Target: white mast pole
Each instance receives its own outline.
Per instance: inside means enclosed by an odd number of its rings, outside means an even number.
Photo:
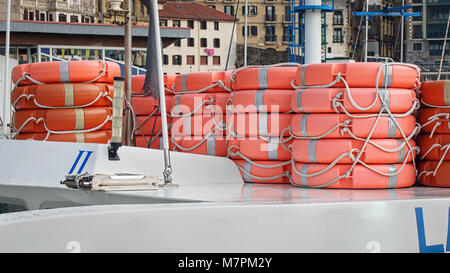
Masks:
[[[245,0],[245,4],[244,11],[245,9],[244,19],[245,17],[244,24],[244,66],[247,66],[247,44],[248,28],[247,24],[248,6],[248,0]],[[236,12],[238,12],[237,10]]]
[[[305,13],[305,64],[321,63],[321,10],[306,10]],[[307,0],[304,5],[313,6],[322,6],[322,0]]]
[[[369,20],[369,16],[366,16],[365,19],[366,19],[365,24],[365,49],[364,58],[364,62],[367,62],[368,52],[368,30],[369,24],[368,26]],[[366,0],[366,12],[370,11],[369,10],[369,0]]]
[[[158,54],[156,54],[156,59],[155,61],[157,66],[159,82],[159,93],[160,107],[162,127],[163,147],[165,163],[164,176],[165,185],[172,185],[172,179],[171,175],[172,169],[170,159],[169,148],[168,127],[166,109],[165,91],[163,77],[164,77],[162,67],[162,54],[159,53],[163,51],[162,50],[160,34],[159,21],[158,7],[157,0],[152,0],[153,10],[153,18],[155,19],[154,26],[155,31],[156,43],[155,49]]]
[[[7,96],[7,92],[10,92],[9,60],[10,42],[10,25],[11,17],[10,19],[11,7],[11,0],[7,0],[6,15],[6,28],[5,49],[5,53],[4,76],[4,90],[3,99],[2,128],[2,132],[5,137],[8,133],[7,126],[7,122],[6,118],[9,107],[9,99],[8,101],[9,96]]]

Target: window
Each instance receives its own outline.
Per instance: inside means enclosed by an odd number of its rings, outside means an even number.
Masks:
[[[220,48],[220,39],[218,38],[214,38],[213,42],[214,48]]]
[[[432,56],[441,56],[443,48],[443,42],[441,41],[430,41],[429,44],[429,55]],[[444,54],[447,55],[450,53],[450,43],[446,43],[446,49]]]
[[[201,21],[200,24],[200,29],[205,30],[207,29],[207,21]]]
[[[335,12],[334,10],[333,19],[333,25],[343,25],[343,14],[341,10],[336,10]]]
[[[58,21],[61,22],[67,22],[67,18],[66,14],[62,13],[61,12],[58,16]]]
[[[193,55],[190,55],[186,56],[186,64],[189,65],[194,65],[195,63],[195,56]]]
[[[291,6],[287,5],[286,7],[285,5],[285,14],[284,21],[286,22],[290,22],[291,20]]]
[[[48,21],[52,22],[54,19],[53,18],[53,14],[48,14]]]
[[[266,12],[265,17],[266,21],[276,21],[275,6],[266,6]]]
[[[78,16],[74,15],[71,15],[70,18],[70,22],[74,23],[78,23]]]
[[[173,55],[172,58],[172,64],[175,65],[180,65],[182,64],[182,60],[181,55]]]
[[[194,47],[194,38],[188,38],[187,43],[188,47]]]
[[[207,47],[207,39],[205,38],[201,38],[200,41],[200,46],[203,47]]]
[[[225,5],[224,8],[224,13],[228,14],[229,15],[234,16],[234,6],[229,5]]]
[[[277,40],[277,38],[275,34],[275,25],[273,24],[269,24],[271,25],[266,25],[266,32],[265,41],[268,42],[276,42]]]
[[[167,26],[167,20],[165,19],[161,19],[159,23],[161,27],[162,26]]]
[[[422,51],[422,43],[413,43],[413,50],[416,51]]]
[[[283,27],[283,42],[290,42],[291,33],[291,29],[290,31],[289,26],[285,25]]]
[[[213,9],[216,9],[216,6],[214,5],[209,5],[207,6]]]
[[[181,39],[176,39],[174,43],[175,48],[176,47],[180,47],[181,45]]]
[[[257,26],[247,26],[247,30],[248,36],[257,36],[258,34],[258,30]],[[242,30],[242,36],[245,36],[245,28],[243,25]]]
[[[27,9],[24,9],[23,16],[23,20],[28,20],[29,16],[28,18],[29,13]]]
[[[441,23],[443,24],[427,24],[427,38],[444,38],[446,30],[446,23]],[[449,35],[446,37],[450,37],[450,33]]]
[[[422,37],[422,25],[414,25],[413,28],[413,38],[416,39],[421,39]]]
[[[168,55],[164,54],[163,57],[163,63],[164,65],[168,65],[169,63],[169,59]]]
[[[219,30],[219,22],[218,21],[214,21],[214,30]]]
[[[46,14],[44,13],[40,13],[40,15],[39,20],[42,21],[46,21]]]
[[[200,64],[203,65],[208,65],[208,56],[200,56]]]
[[[180,20],[173,20],[172,22],[172,26],[175,27],[180,27],[181,25],[181,24]]]
[[[33,11],[29,11],[28,21],[29,20],[34,20],[34,12]]]
[[[213,65],[220,65],[220,56],[213,56]]]
[[[257,6],[251,5],[248,6],[248,11],[247,15],[257,15]],[[245,6],[243,6],[242,11],[242,15],[245,15]]]
[[[328,47],[327,50],[328,53],[332,53],[332,48],[330,47]]]
[[[194,29],[194,21],[192,20],[188,20],[187,23],[187,27],[193,29]]]
[[[342,29],[340,28],[335,28],[333,32],[333,43],[341,43],[343,42]]]

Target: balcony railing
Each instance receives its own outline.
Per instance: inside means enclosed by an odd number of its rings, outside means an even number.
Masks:
[[[268,43],[276,43],[277,41],[277,35],[266,35],[265,38],[265,42]]]
[[[265,17],[265,22],[276,22],[277,20],[277,15],[270,14],[266,14]]]

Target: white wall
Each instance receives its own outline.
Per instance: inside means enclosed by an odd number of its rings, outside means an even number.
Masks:
[[[181,47],[177,47],[173,44],[164,49],[164,54],[168,56],[168,64],[163,65],[163,71],[168,74],[215,71],[223,71],[225,68],[230,40],[232,32],[233,22],[227,21],[219,21],[219,30],[214,30],[214,21],[207,21],[207,29],[205,30],[200,29],[200,21],[195,20],[193,30],[191,30],[191,37],[194,38],[194,47],[188,47],[188,39],[181,39]],[[213,56],[208,56],[208,65],[200,65],[200,56],[206,56],[205,48],[200,47],[200,38],[207,38],[207,49],[214,49],[214,54]],[[234,34],[231,49],[230,58],[228,64],[228,70],[235,68],[236,52],[236,33]],[[182,65],[173,65],[172,55],[182,55]],[[187,65],[186,56],[193,55],[195,59],[195,65]],[[213,65],[213,57],[214,56],[220,56],[220,65]],[[215,48],[213,43],[215,38],[220,39],[220,48]],[[181,27],[187,27],[187,20],[181,20]],[[167,19],[167,26],[172,27],[173,19]]]

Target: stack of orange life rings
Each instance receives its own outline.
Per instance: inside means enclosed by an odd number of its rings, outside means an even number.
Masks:
[[[245,182],[256,183],[289,183],[291,154],[287,146],[291,141],[282,142],[282,135],[288,136],[287,129],[290,125],[292,116],[290,106],[290,98],[295,91],[291,85],[291,81],[295,80],[297,65],[281,65],[268,66],[246,67],[235,70],[232,79],[232,109],[228,124],[230,128],[227,144],[228,148],[228,155],[238,167]]]
[[[145,75],[132,76],[132,87],[133,95],[131,101],[132,108],[135,116],[135,124],[133,132],[133,139],[136,147],[140,147],[158,149],[162,149],[163,145],[162,138],[162,129],[161,116],[158,107],[158,100],[153,98],[150,94],[144,94],[143,90],[145,78]],[[167,112],[169,112],[171,101],[174,93],[173,86],[176,75],[169,75],[165,74],[163,79],[164,83],[166,106]],[[168,127],[171,123],[171,118],[167,116]]]
[[[11,102],[15,112],[12,118],[12,128],[16,139],[26,140],[27,139],[49,141],[96,143],[108,143],[111,137],[112,102],[114,77],[120,76],[120,69],[117,63],[97,61],[65,61],[61,62],[49,62],[26,64],[19,65],[13,68],[12,75],[12,80],[15,85],[11,95]]]
[[[294,143],[290,146],[292,153],[292,184],[300,187],[365,189],[384,188],[398,188],[412,186],[415,182],[416,169],[414,160],[417,150],[413,137],[420,131],[413,113],[419,106],[415,91],[419,78],[419,71],[417,66],[406,64],[358,63],[346,63],[338,64],[328,63],[304,65],[298,68],[296,78],[292,85],[297,89],[291,98],[291,109],[298,114],[293,117],[289,131]]]
[[[420,161],[418,165],[418,182],[423,185],[427,186],[442,187],[450,187],[450,182],[449,178],[450,170],[450,155],[449,151],[450,147],[450,80],[435,81],[422,82],[420,90],[420,94],[422,106],[418,113],[418,119],[421,126],[421,133],[418,138],[417,141],[421,151],[419,155]]]
[[[171,133],[171,143],[174,151],[216,156],[227,156],[226,141],[226,106],[230,96],[230,91],[229,80],[231,76],[231,71],[222,71],[220,72],[201,72],[182,74],[176,76],[174,84],[174,95],[169,103],[171,107],[169,116],[172,118]]]

